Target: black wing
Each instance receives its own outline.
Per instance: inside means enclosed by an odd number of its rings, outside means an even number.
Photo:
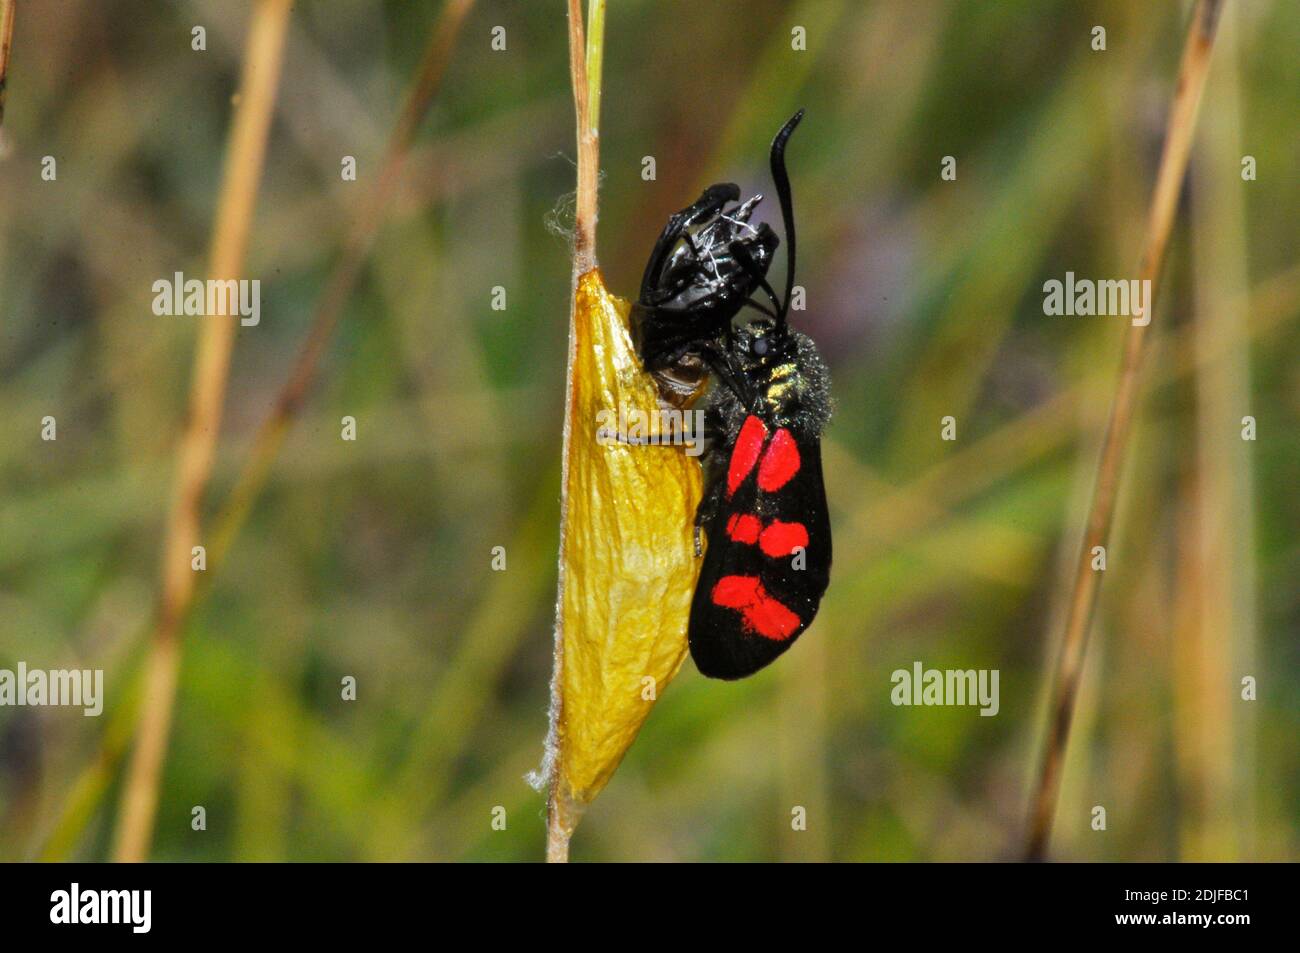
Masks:
[[[704,526],[708,544],[691,611],[689,635],[691,655],[702,674],[713,678],[738,679],[754,673],[782,655],[814,619],[829,581],[832,547],[818,438],[795,441],[788,430],[764,436],[760,455],[730,495],[724,497]],[[735,455],[745,453],[743,433],[732,453],[730,472],[745,468]],[[793,455],[798,465],[785,482],[779,482],[781,465],[788,469]]]

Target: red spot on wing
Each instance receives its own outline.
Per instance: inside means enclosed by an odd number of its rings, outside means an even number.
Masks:
[[[761,527],[760,521],[753,515],[736,513],[731,515],[727,524],[727,533],[732,540],[737,542],[751,545],[759,542]]]
[[[781,428],[775,433],[759,465],[758,480],[759,488],[765,492],[772,493],[784,486],[799,470],[801,463],[800,454],[795,440],[787,429]]]
[[[717,606],[739,610],[744,628],[769,639],[778,640],[787,639],[799,629],[800,618],[777,599],[767,593],[757,576],[723,576],[714,587],[710,597]]]
[[[799,617],[780,602],[764,592],[760,592],[761,598],[754,604],[745,608],[742,613],[745,621],[759,634],[767,638],[780,641],[788,638],[798,630],[800,623]]]
[[[757,598],[757,594],[761,589],[761,584],[757,576],[745,576],[731,575],[722,577],[714,587],[712,597],[714,603],[724,608],[741,609],[750,604]]]
[[[749,415],[744,422],[732,451],[727,474],[727,497],[732,496],[752,470],[757,462],[767,435],[767,428],[757,416]]]
[[[806,549],[809,542],[808,532],[802,523],[789,523],[776,520],[763,529],[758,539],[758,543],[762,551],[768,556],[774,558],[791,555],[798,548]]]

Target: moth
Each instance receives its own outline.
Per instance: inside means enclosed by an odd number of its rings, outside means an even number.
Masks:
[[[680,401],[710,375],[712,385],[704,399],[705,491],[695,517],[696,553],[704,559],[691,608],[688,637],[692,658],[703,675],[728,680],[752,675],[784,653],[813,621],[829,582],[832,546],[820,451],[821,435],[831,416],[829,372],[812,339],[788,325],[797,259],[792,194],[785,164],[786,143],[804,115],[801,109],[777,133],[770,150],[771,172],[781,206],[787,261],[785,292],[779,297],[765,278],[780,241],[769,226],[750,221],[761,195],[739,203],[739,187],[728,182],[711,186],[697,202],[672,216],[654,246],[633,312],[633,338],[643,365],[655,378],[666,401]],[[759,315],[738,324],[735,320],[746,307]]]

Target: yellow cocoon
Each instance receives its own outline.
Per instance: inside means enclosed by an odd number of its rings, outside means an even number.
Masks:
[[[610,295],[597,268],[578,278],[573,316],[571,375],[568,395],[558,609],[550,734],[542,781],[551,783],[551,825],[559,827],[566,842],[582,811],[606,785],[637,734],[658,695],[678,671],[686,655],[688,615],[700,564],[693,551],[693,519],[703,491],[700,465],[679,446],[638,446],[597,439],[598,423],[640,410],[651,420],[659,409],[655,382],[641,369],[629,332],[630,301]]]

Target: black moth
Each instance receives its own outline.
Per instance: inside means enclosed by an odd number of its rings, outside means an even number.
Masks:
[[[705,493],[695,519],[698,554],[701,529],[708,543],[690,614],[689,643],[694,662],[705,676],[735,680],[756,672],[784,653],[813,620],[828,582],[832,550],[820,455],[820,436],[830,416],[829,374],[811,338],[787,326],[795,269],[795,232],[790,187],[784,159],[785,145],[804,114],[801,109],[780,129],[771,146],[771,170],[780,201],[786,238],[787,268],[785,295],[779,299],[765,278],[779,239],[767,225],[752,226],[749,219],[761,195],[727,209],[741,195],[736,184],[712,185],[697,202],[671,217],[651,255],[633,314],[633,333],[639,356],[667,401],[679,404],[711,371],[714,384],[705,399]],[[764,315],[735,328],[732,321],[745,306]],[[761,290],[768,303],[751,299]]]

